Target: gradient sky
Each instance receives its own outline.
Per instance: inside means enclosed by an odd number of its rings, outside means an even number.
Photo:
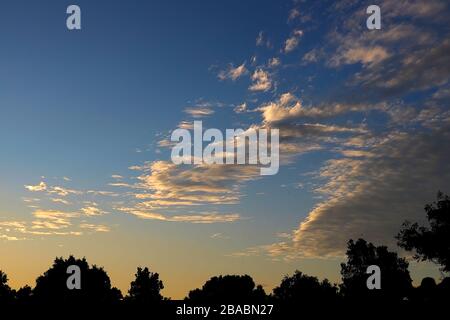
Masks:
[[[14,288],[34,283],[35,278],[49,267],[54,256],[85,255],[90,263],[106,267],[114,285],[126,292],[137,266],[147,266],[159,273],[165,285],[164,295],[179,299],[214,275],[248,273],[269,291],[295,269],[337,282],[347,239],[360,237],[396,249],[394,237],[405,219],[424,222],[424,204],[433,201],[438,190],[449,193],[450,163],[450,84],[450,16],[447,1],[378,0],[382,13],[382,30],[366,29],[368,1],[76,1],[82,11],[82,31],[68,31],[65,24],[67,6],[75,2],[55,1],[1,1],[0,15],[0,268],[7,273]],[[260,177],[257,169],[247,166],[176,166],[170,162],[170,132],[178,127],[189,128],[194,120],[202,120],[204,126],[218,129],[259,127],[280,128],[282,166],[276,176]],[[410,266],[415,280],[427,275],[439,277],[436,267],[424,263]]]

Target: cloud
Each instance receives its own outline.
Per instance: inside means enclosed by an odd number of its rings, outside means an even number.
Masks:
[[[45,191],[47,188],[47,186],[45,182],[41,181],[38,185],[25,185],[25,188],[30,191],[35,192]]]
[[[250,91],[268,91],[272,86],[272,82],[270,78],[269,73],[265,71],[262,69],[257,69],[252,75],[252,79],[253,83],[249,88]]]
[[[388,18],[393,18],[409,16],[410,17],[424,19],[422,18],[433,19],[443,19],[442,14],[448,9],[448,5],[445,1],[439,0],[420,1],[416,0],[406,0],[390,1],[384,0],[381,6],[384,10]]]
[[[185,112],[186,113],[195,118],[200,118],[212,115],[213,113],[214,115],[214,110],[208,107],[189,107],[184,110]]]
[[[222,233],[215,233],[211,235],[210,238],[213,239],[229,239],[231,238],[227,236]]]
[[[325,55],[323,48],[315,48],[305,53],[302,59],[303,62],[306,63],[313,63],[317,62],[322,59]]]
[[[247,104],[245,102],[241,104],[236,106],[234,109],[234,112],[237,113],[243,113],[248,112]]]
[[[372,32],[365,28],[365,24],[355,23],[364,17],[362,10],[353,10],[345,20],[337,19],[340,27],[332,28],[327,37],[327,43],[325,52],[329,53],[326,65],[334,68],[350,64],[361,64],[361,69],[355,73],[351,80],[346,83],[357,88],[351,95],[352,101],[369,96],[381,99],[386,99],[418,90],[425,90],[448,83],[450,76],[450,59],[448,54],[450,47],[449,33],[445,28],[448,24],[449,5],[443,1],[430,1],[425,3],[413,0],[403,0],[399,1],[384,1],[379,5],[384,9],[382,32]],[[425,17],[430,23],[422,23]],[[314,56],[307,56],[313,60]]]
[[[370,70],[366,73],[360,75],[355,79],[364,86],[368,88],[373,87],[381,88],[383,92],[399,94],[410,91],[417,90],[423,90],[442,85],[448,82],[450,78],[450,55],[447,53],[450,52],[450,40],[445,40],[441,43],[431,48],[425,48],[400,57],[389,64],[379,66]],[[397,64],[397,68],[392,68],[393,63]]]
[[[285,242],[278,252],[280,256],[299,257],[343,256],[348,239],[363,237],[369,241],[395,246],[395,237],[404,220],[424,222],[425,216],[423,209],[425,204],[433,201],[438,190],[447,191],[450,174],[450,152],[444,147],[450,143],[450,129],[448,125],[432,131],[415,133],[397,132],[391,133],[372,148],[369,157],[356,158],[351,154],[347,157],[329,160],[320,172],[320,177],[327,180],[325,184],[315,190],[326,197],[326,200],[318,204],[293,233],[293,240],[287,247]],[[271,247],[266,247],[266,252],[274,255],[277,251]]]
[[[214,203],[214,204],[235,203],[238,199],[238,187],[242,182],[252,180],[258,178],[259,172],[257,166],[223,165],[204,165],[183,167],[164,161],[155,161],[148,167],[142,175],[138,177],[139,183],[137,187],[146,191],[152,191],[147,196],[153,200],[148,201],[147,205],[161,205],[156,200],[165,200],[169,202],[163,204],[166,205],[173,202],[177,206],[181,200],[184,205],[191,204]]]
[[[64,199],[58,198],[52,198],[50,199],[52,202],[64,204],[69,206],[70,202]]]
[[[24,228],[25,226],[25,222],[21,221],[0,221],[0,228]]]
[[[372,47],[355,47],[349,48],[341,53],[340,55],[334,57],[335,61],[332,61],[332,65],[337,66],[341,65],[343,63],[350,64],[361,63],[365,65],[372,65],[377,64],[387,59],[390,55],[384,47],[378,46]]]
[[[20,238],[13,236],[9,236],[4,234],[0,234],[0,239],[1,239],[9,241],[14,241],[23,240],[26,238]]]
[[[110,232],[110,228],[108,226],[100,224],[95,224],[83,223],[78,226],[83,229],[88,229],[97,232]]]
[[[285,42],[284,47],[284,52],[287,53],[291,52],[292,51],[297,47],[300,41],[300,39],[303,35],[303,31],[301,30],[295,30],[292,35],[292,36],[288,38]]]
[[[142,219],[163,221],[170,222],[181,222],[199,224],[226,223],[236,222],[241,219],[240,214],[231,214],[209,213],[202,213],[187,215],[174,215],[170,216],[159,213],[144,210],[140,210],[135,208],[131,208],[121,207],[123,208],[118,208],[118,210],[134,215]]]
[[[81,217],[81,214],[77,212],[69,212],[47,209],[41,209],[37,208],[33,213],[34,220],[30,221],[0,221],[0,230],[7,236],[0,237],[9,240],[21,240],[26,238],[17,236],[20,234],[24,234],[32,236],[80,236],[84,233],[76,228],[75,221]],[[105,232],[109,231],[109,228],[103,225],[96,225],[83,222],[77,227],[81,229],[89,229],[92,231],[101,232]]]
[[[183,214],[178,214],[179,211],[193,206],[234,204],[238,203],[241,196],[240,189],[244,182],[260,178],[258,166],[228,165],[206,165],[188,166],[176,165],[167,161],[156,161],[139,167],[142,172],[137,178],[138,182],[133,187],[137,192],[133,192],[133,198],[122,205],[116,206],[115,209],[145,219],[175,222],[207,223],[222,222],[233,222],[240,219],[239,214],[201,213],[201,209],[196,210],[195,213]]]
[[[40,228],[44,227],[52,229],[58,229],[65,228],[71,225],[71,219],[79,216],[79,214],[75,212],[67,212],[55,210],[38,209],[33,212],[33,216],[38,220],[33,221],[33,223],[36,227],[34,228]]]
[[[52,194],[56,194],[62,197],[63,197],[67,196],[71,194],[75,195],[79,195],[83,193],[82,192],[77,190],[70,189],[63,187],[59,186],[55,186],[48,189],[48,193]]]
[[[272,57],[274,58],[269,59],[268,66],[272,68],[274,68],[280,65],[281,65],[281,61],[280,58],[276,57]]]
[[[433,95],[433,98],[436,99],[446,99],[450,98],[450,86],[448,87],[442,87],[437,90]]]
[[[294,126],[289,126],[281,127],[282,129],[281,137],[307,137],[325,135],[333,135],[341,133],[354,133],[363,134],[368,132],[366,128],[362,127],[349,127],[334,125],[330,125],[318,123],[305,123],[301,124],[298,124]]]
[[[91,194],[97,196],[106,196],[115,197],[119,196],[119,194],[114,192],[101,190],[90,190],[86,191],[87,194]]]
[[[290,22],[294,20],[299,17],[300,17],[300,12],[297,8],[293,8],[289,13],[288,20],[288,22]]]
[[[385,110],[387,106],[383,103],[375,104],[347,104],[333,103],[316,107],[304,107],[300,99],[291,93],[288,92],[283,94],[275,101],[264,104],[257,109],[257,111],[261,112],[265,123],[272,123],[281,122],[289,120],[294,120],[302,118],[329,118],[349,112],[362,112],[370,110]]]
[[[92,205],[93,206],[87,206],[81,209],[81,212],[86,215],[89,216],[97,216],[106,214],[107,212],[104,211],[96,206]]]
[[[181,121],[178,126],[178,128],[183,129],[192,130],[194,128],[193,123],[192,121]]]
[[[262,112],[263,118],[265,122],[273,122],[282,121],[288,119],[297,118],[301,115],[303,110],[301,102],[294,95],[290,93],[285,93],[279,97],[278,101],[266,104],[259,108],[258,110]]]
[[[262,31],[260,31],[256,39],[256,46],[264,46],[271,49],[272,45],[269,39],[267,39],[265,33]]]
[[[220,80],[226,80],[228,79],[234,81],[243,76],[244,75],[248,74],[248,71],[246,67],[245,62],[240,65],[236,67],[234,67],[231,63],[229,66],[226,70],[223,70],[219,72],[218,77]]]

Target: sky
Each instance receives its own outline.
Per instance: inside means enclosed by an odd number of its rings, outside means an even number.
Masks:
[[[405,219],[425,223],[424,205],[434,200],[439,189],[450,194],[450,106],[450,7],[445,0],[323,1],[236,1],[8,1],[0,3],[0,268],[8,274],[12,286],[34,285],[35,278],[46,270],[56,256],[85,256],[91,264],[103,266],[116,286],[126,293],[138,265],[159,273],[165,285],[163,295],[178,299],[218,274],[249,274],[269,292],[283,277],[297,269],[314,276],[339,282],[339,263],[345,260],[346,241],[361,237],[397,251],[395,237]],[[175,165],[171,160],[171,132],[178,128],[192,129],[193,120],[202,121],[204,128],[232,129],[265,128],[279,129],[281,166],[277,175],[260,177],[257,167],[246,165]],[[81,30],[66,29],[66,7],[76,3],[81,9]],[[436,265],[411,263],[410,269],[416,282],[426,275],[441,277]],[[368,30],[366,8],[372,4],[381,6],[381,30]]]

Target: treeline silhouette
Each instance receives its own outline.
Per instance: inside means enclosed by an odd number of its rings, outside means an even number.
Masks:
[[[372,304],[397,306],[413,309],[422,306],[431,307],[450,302],[450,277],[445,277],[437,283],[433,278],[425,277],[417,288],[413,286],[406,259],[399,257],[397,253],[389,251],[386,246],[377,246],[363,239],[348,240],[346,256],[348,261],[341,264],[342,281],[339,285],[307,275],[298,270],[282,279],[280,284],[269,294],[248,275],[229,275],[212,277],[202,287],[190,291],[183,303],[195,305],[208,304],[242,303],[251,304],[275,304],[282,313],[291,315],[311,308],[317,308],[318,304],[329,307],[342,308],[349,306]],[[150,271],[148,267],[138,267],[135,276],[126,295],[112,285],[107,272],[101,267],[94,265],[90,266],[85,258],[80,259],[70,256],[66,259],[57,257],[50,268],[37,278],[34,289],[27,285],[17,290],[10,288],[7,275],[0,270],[0,308],[6,306],[59,306],[68,304],[80,306],[102,306],[126,308],[152,308],[156,310],[170,306],[173,301],[162,296],[161,291],[164,287],[158,273]],[[450,198],[439,192],[435,202],[425,206],[429,226],[422,226],[406,221],[402,226],[396,238],[400,247],[408,251],[414,252],[414,259],[421,261],[427,260],[439,264],[443,273],[450,272]],[[371,265],[378,265],[381,271],[381,290],[369,290],[366,283],[368,276],[366,268]],[[68,277],[67,268],[71,265],[77,265],[81,271],[81,290],[68,290],[66,283]]]

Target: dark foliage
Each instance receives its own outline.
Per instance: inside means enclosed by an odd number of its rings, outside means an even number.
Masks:
[[[429,227],[421,226],[417,223],[413,223],[406,221],[403,225],[401,230],[397,236],[399,246],[409,251],[415,250],[416,254],[414,256],[416,260],[429,260],[441,265],[444,272],[450,272],[450,197],[439,192],[435,203],[429,204],[425,206],[426,215],[429,223]]]
[[[358,239],[355,243],[352,239],[348,242],[347,257],[347,263],[341,263],[341,270],[342,280],[341,291],[344,297],[357,300],[366,300],[381,299],[387,301],[399,301],[407,297],[412,287],[412,281],[408,269],[408,264],[405,259],[398,257],[397,253],[388,251],[387,247],[383,246],[376,247],[371,243],[369,243],[362,239]],[[368,290],[366,282],[368,277],[367,268],[371,265],[378,265],[382,273],[381,290]]]
[[[192,302],[213,303],[236,302],[240,302],[244,301],[253,302],[264,301],[267,297],[261,285],[256,286],[252,278],[248,275],[227,275],[225,276],[213,277],[206,282],[201,289],[197,289],[190,291],[187,299]]]
[[[14,291],[9,287],[8,282],[8,278],[6,274],[2,271],[0,269],[0,305],[3,304],[9,303],[13,300],[14,296]]]
[[[290,304],[294,304],[298,303],[307,305],[313,302],[320,301],[323,303],[335,303],[338,299],[338,288],[326,279],[320,282],[316,277],[306,275],[297,270],[292,276],[285,276],[278,287],[273,289],[273,295],[275,299]]]
[[[95,266],[90,267],[85,258],[81,259],[77,259],[71,256],[68,259],[56,258],[52,267],[43,274],[37,278],[35,287],[33,291],[33,297],[38,301],[44,302],[49,301],[60,303],[106,304],[117,303],[123,297],[117,288],[112,288],[108,274],[102,268]],[[68,290],[66,282],[68,276],[67,269],[70,265],[77,265],[81,271],[81,286],[82,290]]]
[[[131,282],[129,291],[126,299],[131,302],[141,304],[153,304],[164,300],[160,292],[164,287],[162,282],[159,278],[159,274],[150,272],[147,267],[144,268],[138,267],[135,276],[135,280]]]

